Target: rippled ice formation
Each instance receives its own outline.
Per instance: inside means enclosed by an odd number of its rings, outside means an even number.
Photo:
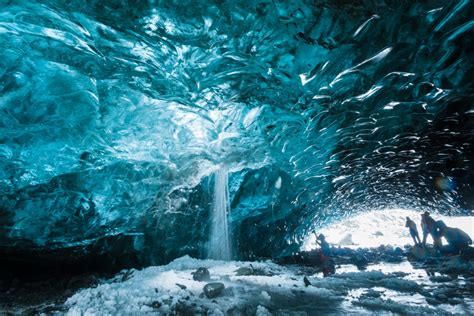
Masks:
[[[78,1],[0,1],[0,226],[0,246],[18,249],[85,247],[91,252],[128,254],[140,263],[170,259],[185,254],[201,255],[208,237],[209,176],[223,164],[232,173],[230,178],[233,233],[240,257],[279,255],[300,245],[308,230],[349,214],[381,207],[428,208],[451,214],[468,213],[474,204],[472,197],[474,126],[472,67],[472,1],[387,2],[379,5],[369,1],[217,1]],[[261,243],[245,243],[249,237]]]
[[[382,264],[370,267],[365,272],[352,272],[350,266],[344,266],[339,273],[331,277],[323,278],[319,273],[308,277],[312,285],[304,287],[303,276],[308,273],[297,267],[283,267],[270,262],[227,262],[208,260],[199,260],[186,257],[182,257],[165,266],[150,267],[143,270],[119,274],[115,278],[96,287],[80,291],[66,301],[65,306],[68,310],[67,315],[85,315],[146,314],[151,312],[166,313],[199,313],[213,315],[235,314],[252,315],[268,315],[300,312],[312,315],[319,313],[348,313],[391,312],[404,314],[449,313],[465,313],[474,306],[472,297],[461,298],[460,294],[449,304],[438,304],[434,307],[428,303],[440,295],[451,296],[455,288],[463,288],[456,282],[466,283],[462,277],[458,280],[438,276],[430,279],[423,270],[414,270],[408,262],[397,264]],[[201,295],[205,282],[194,281],[191,273],[201,266],[209,269],[212,281],[223,282],[226,288],[218,298],[209,299]],[[253,269],[255,275],[239,275],[238,268]]]

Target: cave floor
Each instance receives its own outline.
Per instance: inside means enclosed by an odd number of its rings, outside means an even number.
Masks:
[[[474,280],[474,261],[464,261],[454,257],[441,263],[421,264],[405,260],[394,263],[382,262],[370,264],[365,270],[359,270],[352,264],[338,265],[335,276],[324,277],[318,269],[296,265],[281,266],[270,261],[258,262],[219,261],[194,259],[186,256],[175,260],[168,265],[145,268],[141,270],[125,270],[112,277],[106,277],[88,274],[66,278],[61,281],[51,279],[24,284],[15,280],[1,283],[0,310],[2,314],[21,315],[35,314],[102,315],[131,314],[214,315],[301,315],[359,313],[408,314],[469,314],[474,308]],[[210,278],[205,281],[193,280],[193,274],[200,266],[209,270]],[[203,290],[207,283],[222,283],[211,287],[206,296]]]

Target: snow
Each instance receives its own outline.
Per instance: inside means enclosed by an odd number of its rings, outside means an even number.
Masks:
[[[67,315],[114,315],[121,314],[138,315],[150,313],[170,314],[186,311],[192,314],[224,315],[231,313],[266,315],[291,313],[296,312],[304,314],[331,313],[340,313],[357,310],[362,312],[381,311],[409,314],[454,311],[458,312],[463,310],[448,304],[440,305],[452,298],[452,282],[441,276],[430,279],[424,270],[414,269],[408,262],[388,264],[382,263],[368,267],[367,271],[355,271],[349,266],[343,266],[338,269],[338,273],[330,277],[323,278],[321,274],[298,266],[281,266],[269,261],[261,262],[251,262],[200,260],[185,256],[165,265],[136,270],[123,271],[113,278],[94,288],[87,288],[78,292],[66,301]],[[222,282],[225,286],[224,292],[213,300],[201,295],[207,282],[194,281],[192,273],[200,267],[208,268],[211,276],[210,282]],[[252,275],[240,275],[236,272],[240,268],[246,268]],[[455,306],[463,306],[462,295],[457,294],[458,301]],[[305,288],[303,280],[305,275],[312,284]],[[438,305],[429,305],[436,301]]]
[[[407,315],[434,314],[432,313],[443,314],[447,314],[449,313],[444,313],[437,311],[432,308],[420,306],[408,306],[405,304],[401,304],[390,299],[385,300],[380,298],[361,298],[353,302],[353,304],[371,308],[374,309],[379,309]]]

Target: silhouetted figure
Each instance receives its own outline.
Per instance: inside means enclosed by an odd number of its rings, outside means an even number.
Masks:
[[[416,223],[413,221],[407,216],[406,219],[406,223],[405,227],[408,227],[410,232],[411,237],[413,238],[415,246],[416,245],[421,244],[421,241],[417,230]]]
[[[331,257],[331,248],[329,244],[326,240],[324,235],[322,234],[318,235],[317,237],[316,232],[313,233],[316,235],[316,242],[321,248],[321,266],[324,277],[335,273],[335,263],[333,259]]]
[[[457,254],[461,251],[466,249],[472,244],[472,240],[469,235],[460,229],[456,228],[449,227],[442,221],[438,221],[438,225],[440,230],[441,236],[445,238],[448,244],[446,247],[443,247],[443,250],[450,253]]]
[[[316,238],[316,242],[321,248],[323,255],[329,257],[331,256],[331,251],[329,243],[325,240],[325,236],[322,234],[321,234]]]
[[[422,245],[425,245],[428,234],[432,236],[433,240],[434,246],[438,248],[442,245],[441,240],[441,235],[439,227],[439,224],[431,217],[429,212],[426,212],[421,215],[421,225],[423,233],[423,238]]]

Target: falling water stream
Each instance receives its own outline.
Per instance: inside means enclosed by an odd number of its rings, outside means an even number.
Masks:
[[[229,202],[228,173],[225,169],[217,170],[214,175],[214,195],[211,213],[211,221],[212,219],[208,252],[208,257],[212,259],[225,260],[232,260],[231,247],[227,215],[230,208]]]

